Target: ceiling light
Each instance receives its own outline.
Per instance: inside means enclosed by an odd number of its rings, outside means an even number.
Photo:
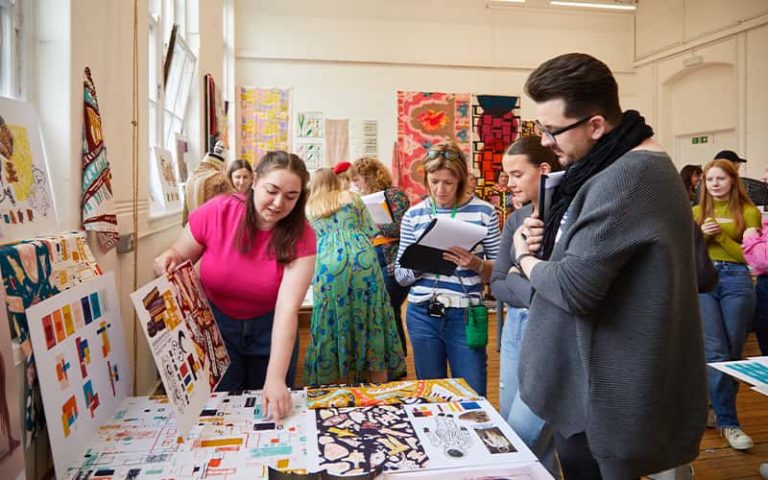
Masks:
[[[617,10],[632,11],[636,10],[636,5],[623,3],[608,3],[586,2],[578,1],[556,0],[551,0],[550,5],[589,8],[604,9]]]

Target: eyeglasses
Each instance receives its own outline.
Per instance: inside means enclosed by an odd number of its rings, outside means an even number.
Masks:
[[[596,115],[589,115],[571,124],[564,127],[558,128],[553,130],[549,130],[540,124],[538,120],[535,121],[535,132],[540,136],[545,136],[553,143],[557,144],[556,136],[573,129],[585,123]]]
[[[460,152],[453,150],[439,150],[429,149],[426,154],[427,159],[432,160],[436,159],[441,156],[446,159],[454,161],[459,160],[461,156]]]

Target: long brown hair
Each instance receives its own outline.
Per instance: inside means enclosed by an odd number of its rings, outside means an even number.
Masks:
[[[747,194],[736,168],[731,160],[717,159],[710,162],[703,167],[704,176],[706,182],[706,175],[711,168],[716,167],[724,171],[732,180],[732,186],[728,202],[728,208],[730,216],[734,221],[736,225],[736,230],[739,237],[742,235],[745,229],[745,223],[743,213],[743,207],[746,205],[754,205]],[[714,199],[707,189],[705,184],[705,188],[701,188],[700,199],[700,216],[696,220],[699,225],[702,225],[707,218],[714,217]]]
[[[297,256],[297,240],[302,237],[306,223],[305,208],[307,197],[307,186],[309,179],[309,174],[302,159],[294,154],[283,151],[269,151],[261,159],[254,170],[257,179],[263,177],[272,170],[283,169],[295,174],[301,179],[302,187],[296,203],[290,213],[276,224],[273,229],[268,252],[282,264],[291,263]],[[257,230],[257,214],[254,203],[254,190],[250,189],[246,194],[246,213],[238,227],[237,236],[238,250],[242,253],[247,253],[253,248]]]

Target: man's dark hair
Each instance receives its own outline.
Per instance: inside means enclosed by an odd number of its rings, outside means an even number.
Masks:
[[[570,53],[556,57],[545,62],[532,72],[525,84],[525,93],[537,103],[540,103],[559,98],[565,102],[564,116],[571,118],[582,118],[592,115],[602,115],[611,125],[617,125],[620,121],[622,113],[618,96],[618,86],[614,77],[607,65],[590,55],[579,53]]]

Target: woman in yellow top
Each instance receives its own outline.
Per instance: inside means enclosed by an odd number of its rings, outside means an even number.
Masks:
[[[700,204],[693,208],[693,214],[706,239],[710,258],[714,263],[719,275],[719,282],[714,290],[699,295],[703,327],[706,362],[714,362],[740,360],[755,307],[755,295],[751,277],[741,246],[743,232],[748,228],[761,228],[761,214],[747,195],[734,164],[727,160],[717,159],[704,166],[705,187],[701,192]],[[753,447],[753,441],[741,428],[737,415],[735,401],[738,383],[731,377],[712,368],[707,368],[710,401],[717,417],[717,425],[733,449],[745,450]]]

